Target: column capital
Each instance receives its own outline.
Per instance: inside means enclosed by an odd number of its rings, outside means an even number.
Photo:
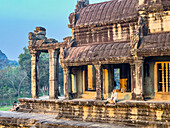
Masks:
[[[40,51],[34,50],[30,50],[30,54],[38,54],[39,53],[40,55]]]
[[[49,58],[54,57],[55,58],[59,58],[59,49],[55,50],[57,49],[48,49]]]
[[[100,69],[101,67],[101,62],[97,62],[99,63],[95,63],[93,64],[96,69]]]
[[[30,52],[31,57],[37,57],[37,59],[38,59],[41,52],[40,51],[32,50]]]
[[[129,63],[131,67],[136,65],[135,64],[135,63]]]
[[[142,57],[133,57],[134,62],[137,61],[144,61],[144,58]]]

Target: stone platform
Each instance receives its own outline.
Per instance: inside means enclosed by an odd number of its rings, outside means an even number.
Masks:
[[[54,115],[39,114],[35,113],[28,113],[10,112],[1,112],[0,110],[0,128],[20,128],[18,127],[31,128],[52,128],[88,128],[88,127],[95,128],[126,128],[128,127],[126,123],[126,125],[120,124],[113,124],[99,123],[89,122],[77,121],[62,119],[54,119],[57,117]]]
[[[53,115],[58,119],[67,119],[76,121],[95,122],[113,124],[128,124],[128,126],[135,126],[150,127],[170,127],[170,102],[146,101],[120,101],[116,104],[109,104],[105,105],[104,101],[88,100],[83,99],[65,100],[61,98],[57,100],[51,100],[44,98],[42,99],[19,99],[20,104],[21,103],[20,107],[19,112],[30,113],[37,113],[42,114]]]

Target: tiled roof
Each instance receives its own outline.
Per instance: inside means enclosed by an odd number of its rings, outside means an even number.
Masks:
[[[130,51],[130,43],[113,43],[109,44],[101,44],[86,46],[75,47],[71,47],[69,50],[69,54],[66,58],[65,60],[72,60],[77,59],[75,60],[84,59],[89,59],[87,58],[94,59],[110,58],[115,57],[129,57],[131,56]]]
[[[159,33],[151,34],[145,37],[144,44],[144,48],[143,46],[144,49],[155,48],[170,47],[170,32],[161,32],[163,33]]]
[[[132,18],[137,16],[137,12],[138,0],[113,0],[111,1],[100,3],[88,5],[87,7],[83,8],[78,11],[79,17],[77,21],[76,26],[84,25],[89,24],[105,23],[109,22],[113,22],[119,20]]]
[[[166,56],[164,55],[169,56],[170,54],[170,32],[161,32],[163,33],[159,33],[151,34],[145,37],[145,39],[143,45],[141,45],[141,46],[138,50],[138,56],[147,56],[145,57],[150,56]]]

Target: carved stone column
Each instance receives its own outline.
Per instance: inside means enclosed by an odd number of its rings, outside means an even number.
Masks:
[[[65,67],[63,68],[64,76],[64,91],[65,99],[67,100],[71,100],[70,91],[69,85],[70,83],[70,72],[69,67]]]
[[[145,99],[143,97],[143,60],[137,60],[136,65],[136,74],[137,78],[136,83],[136,90],[134,90],[136,94],[136,99],[141,100]]]
[[[58,61],[59,56],[59,52],[58,50],[50,49],[48,50],[49,56],[49,99],[58,99],[58,88],[59,74],[58,70],[59,66]]]
[[[136,86],[136,75],[135,64],[131,64],[131,87],[132,99],[136,99],[135,98],[134,90]]]
[[[37,70],[37,65],[39,57],[39,53],[36,51],[32,51],[31,53],[30,51],[31,57],[31,88],[32,98],[36,98],[34,99],[38,98],[39,93],[38,89],[38,85]]]
[[[102,85],[102,73],[101,64],[97,64],[99,65],[94,65],[96,70],[96,100],[102,100],[103,98]]]
[[[132,64],[131,67],[131,74],[132,80],[131,78],[132,90],[132,99],[138,100],[142,100],[144,99],[143,96],[143,59],[139,59],[137,58],[133,61],[135,61],[133,66]]]

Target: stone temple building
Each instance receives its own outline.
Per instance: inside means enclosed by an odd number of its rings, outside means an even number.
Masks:
[[[126,124],[141,127],[170,127],[170,39],[170,0],[112,0],[105,2],[93,4],[89,4],[89,0],[78,0],[75,11],[69,15],[70,22],[68,26],[72,31],[72,37],[64,37],[64,42],[59,42],[54,39],[48,39],[46,36],[46,29],[42,27],[36,27],[35,31],[29,33],[29,48],[31,56],[31,84],[32,98],[19,99],[20,104],[20,108],[17,113],[9,113],[6,115],[0,111],[0,126],[21,126],[30,127],[34,126],[41,127],[50,127],[56,126],[65,127],[67,126],[74,127],[98,126],[89,123],[85,125],[79,122],[74,123],[64,119],[80,121],[95,122],[114,124],[125,122]],[[42,52],[49,53],[49,99],[45,99],[39,98],[38,85],[39,80],[37,76],[37,63]],[[58,97],[59,91],[58,87],[59,83],[59,63],[63,69],[64,83],[64,93],[65,97],[62,99]],[[113,89],[117,90],[119,100],[117,104],[109,104],[105,105],[104,101],[110,97]],[[42,115],[35,115],[38,113]],[[101,124],[99,126],[104,127]]]
[[[65,99],[73,99],[77,98],[101,100],[110,97],[112,90],[117,89],[119,98],[128,98],[140,100],[148,99],[160,99],[165,100],[170,98],[170,31],[170,13],[169,8],[170,0],[114,0],[90,5],[88,0],[81,0],[77,2],[75,12],[71,13],[69,17],[70,24],[67,26],[72,29],[72,37],[68,37],[64,38],[64,42],[58,42],[53,39],[48,39],[45,37],[46,31],[43,27],[37,27],[34,33],[29,33],[29,48],[32,58],[31,60],[32,64],[32,98],[38,98],[38,92],[36,66],[40,52],[48,52],[49,56],[49,71],[50,75],[49,80],[49,95],[50,99],[56,99],[58,92],[58,65],[60,61],[64,74]]]

